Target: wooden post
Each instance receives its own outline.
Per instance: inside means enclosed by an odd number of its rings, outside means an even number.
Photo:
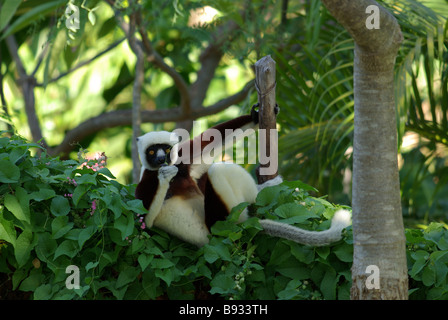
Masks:
[[[259,157],[260,165],[256,171],[258,182],[260,184],[272,179],[278,175],[278,133],[276,127],[276,116],[275,112],[276,100],[275,96],[276,76],[276,64],[269,54],[259,60],[255,64],[255,74],[256,72],[255,86],[258,93],[259,113]]]

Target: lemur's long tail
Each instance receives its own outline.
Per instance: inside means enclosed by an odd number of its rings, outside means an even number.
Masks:
[[[264,219],[259,221],[266,233],[272,236],[278,237],[294,241],[303,244],[313,246],[324,246],[339,241],[342,237],[341,233],[344,228],[348,227],[351,223],[351,214],[349,211],[341,209],[335,213],[332,219],[331,226],[328,230],[322,231],[310,231],[275,221]]]

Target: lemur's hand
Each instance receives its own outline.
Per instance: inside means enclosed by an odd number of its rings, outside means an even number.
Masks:
[[[158,178],[160,182],[164,182],[169,183],[171,179],[175,177],[178,172],[178,168],[175,166],[163,166],[159,169],[158,174]]]
[[[255,124],[258,124],[259,120],[259,112],[258,107],[259,109],[259,103],[257,103],[253,105],[251,109],[251,115],[252,119]],[[280,109],[277,103],[276,104],[274,108],[274,112],[276,116],[277,116],[280,110]]]

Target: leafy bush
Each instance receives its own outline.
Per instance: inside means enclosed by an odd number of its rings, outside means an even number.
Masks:
[[[409,229],[406,230],[407,245],[407,256],[410,281],[410,299],[448,300],[448,284],[447,280],[448,268],[448,233],[445,225],[440,223],[431,223],[428,227],[423,230]]]
[[[329,228],[331,218],[337,208],[322,198],[312,197],[307,193],[315,189],[298,181],[264,189],[259,195],[255,204],[242,203],[234,209],[228,220],[213,225],[210,243],[199,249],[157,229],[145,230],[142,221],[142,215],[146,213],[140,201],[134,198],[135,185],[126,186],[117,183],[109,170],[96,160],[62,160],[48,157],[40,146],[16,136],[2,136],[0,143],[0,297],[43,299],[333,299],[348,299],[351,283],[350,270],[353,252],[351,226],[345,230],[343,240],[330,246],[313,248],[282,239],[273,238],[263,233],[257,217],[281,220],[307,229],[320,230]],[[425,230],[407,230],[409,271],[411,284],[410,297],[417,299],[447,298],[446,274],[448,270],[448,233],[440,224],[432,224]],[[71,265],[77,267],[80,273],[79,288],[70,288]],[[240,224],[235,223],[240,213],[246,208],[255,216]],[[37,150],[38,155],[32,156],[30,150]]]
[[[95,161],[60,160],[48,157],[40,146],[15,136],[0,138],[0,237],[1,241],[0,272],[7,276],[2,282],[10,282],[9,292],[2,292],[1,296],[19,292],[30,293],[33,299],[151,299],[160,298],[179,299],[205,298],[264,299],[320,299],[349,298],[351,250],[350,239],[331,247],[312,248],[273,238],[263,234],[257,219],[252,218],[242,224],[235,224],[239,214],[249,204],[242,204],[235,209],[229,220],[217,223],[213,228],[210,244],[198,249],[156,229],[148,232],[142,229],[142,215],[146,213],[140,202],[133,197],[135,185],[125,186],[117,183],[108,169],[95,167]],[[327,228],[334,208],[324,200],[307,196],[308,186],[298,182],[269,189],[261,193],[256,204],[251,205],[249,209],[258,215],[264,215],[290,223],[296,223],[305,228]],[[65,285],[68,278],[67,267],[72,265],[78,267],[80,272],[80,289],[70,289]],[[36,148],[41,155],[31,157],[30,148]]]

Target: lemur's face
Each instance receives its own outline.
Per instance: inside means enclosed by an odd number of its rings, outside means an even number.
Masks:
[[[140,159],[144,168],[150,170],[157,170],[161,167],[167,165],[173,165],[178,159],[178,149],[179,137],[174,133],[164,131],[148,132],[142,136],[137,138],[137,146]]]
[[[149,165],[151,168],[156,169],[169,164],[171,163],[170,153],[172,148],[172,146],[167,144],[156,144],[149,146],[145,151],[145,155],[146,161]]]

